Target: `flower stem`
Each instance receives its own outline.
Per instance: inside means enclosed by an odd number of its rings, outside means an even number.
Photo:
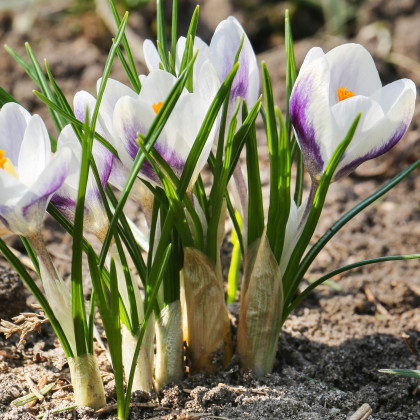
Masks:
[[[316,193],[319,185],[319,181],[318,181],[313,178],[312,179],[311,188],[306,202],[306,206],[304,212],[300,221],[299,222],[298,230],[299,234],[299,236],[303,229],[305,225],[311,209],[313,204]]]
[[[37,231],[27,237],[34,249],[38,257],[40,270],[40,274],[47,300],[57,319],[60,324],[72,350],[73,354],[76,354],[75,337],[72,319],[72,306],[70,293],[56,269],[46,248],[45,244],[40,231]]]
[[[102,380],[95,356],[91,354],[86,354],[68,359],[76,404],[80,406],[87,406],[97,410],[105,406],[106,404],[105,394]]]

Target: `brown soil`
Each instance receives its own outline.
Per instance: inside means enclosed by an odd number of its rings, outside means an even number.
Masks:
[[[277,359],[273,374],[258,379],[250,371],[240,371],[236,360],[216,376],[196,375],[155,395],[133,395],[132,418],[179,419],[221,418],[228,419],[346,419],[366,402],[373,410],[369,419],[415,420],[420,418],[419,381],[378,373],[381,368],[420,368],[420,262],[390,262],[367,267],[333,278],[338,287],[322,286],[289,318],[280,337]],[[0,338],[0,419],[32,419],[39,414],[45,414],[44,418],[93,419],[98,415],[91,410],[80,408],[53,415],[53,409],[73,405],[68,365],[50,326],[43,323],[39,333],[30,333],[21,347],[17,348],[18,337]],[[418,252],[420,233],[420,178],[416,172],[344,227],[317,258],[307,276],[309,281],[335,268],[358,260],[377,256]],[[61,12],[39,17],[30,33],[31,44],[40,58],[47,57],[54,75],[70,100],[78,89],[93,90],[104,64],[111,37],[92,12],[82,17]],[[371,0],[363,3],[354,40],[365,44],[374,55],[385,83],[401,77],[410,77],[420,84],[420,7],[416,1],[386,2]],[[420,157],[420,112],[418,107],[410,129],[400,144],[384,157],[361,167],[354,175],[332,185],[315,237],[319,237],[341,215],[401,170]],[[0,258],[0,318],[9,320],[23,311],[34,312],[33,300],[16,275],[7,269],[7,263]],[[46,116],[45,108],[30,92],[35,87],[5,52],[0,52],[0,84],[31,110]],[[45,226],[45,234],[60,271],[65,278],[69,271],[69,248],[72,241],[49,219]],[[261,54],[272,74],[277,104],[284,104],[284,51],[279,45],[275,50]],[[45,376],[48,383],[55,382],[55,388],[45,396],[45,400],[30,407],[14,408],[11,401],[30,392],[26,376],[38,383]],[[0,15],[0,33],[3,40],[22,54],[24,37],[12,32],[9,14]],[[295,46],[298,64],[312,45],[321,45],[327,49],[346,40],[320,37],[300,40]],[[116,402],[110,364],[99,346],[97,352],[110,406]],[[392,53],[385,56],[374,22],[384,20],[393,41]],[[268,160],[264,138],[260,136],[263,179],[267,182],[268,174],[264,162]],[[112,76],[125,82],[122,69],[116,65]],[[14,237],[7,237],[7,242],[22,252],[22,248]],[[117,412],[111,408],[100,416],[112,420]],[[210,12],[204,18],[209,28],[214,19]],[[230,308],[234,318],[239,308],[235,305]],[[278,37],[272,36],[270,44],[279,43]]]

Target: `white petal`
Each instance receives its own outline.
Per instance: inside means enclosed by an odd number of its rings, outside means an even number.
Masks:
[[[146,39],[143,44],[143,52],[145,59],[146,64],[150,72],[151,71],[160,69],[159,65],[161,62],[160,56],[159,55],[157,49],[151,40],[147,39]]]
[[[99,113],[99,120],[103,129],[104,129],[106,135],[104,136],[113,144],[113,115],[115,106],[117,102],[120,98],[124,96],[128,96],[136,99],[138,95],[132,89],[116,80],[108,78],[100,106]],[[101,78],[97,82],[97,88],[98,92],[101,82]]]
[[[305,165],[312,177],[317,177],[322,173],[331,155],[331,139],[333,138],[334,128],[329,102],[328,94],[329,90],[329,73],[328,63],[325,57],[321,57],[311,64],[307,66],[304,72],[300,72],[293,89],[290,100],[290,115],[295,131],[299,145],[302,151]]]
[[[27,191],[27,187],[23,184],[16,178],[12,175],[6,171],[0,169],[0,192],[1,190],[0,199],[0,206],[8,206],[13,207],[24,193]]]
[[[331,77],[330,90],[330,104],[332,105],[338,102],[337,89],[343,87],[357,95],[369,96],[382,87],[378,72],[372,57],[368,51],[362,46],[358,44],[350,44],[342,45],[333,49],[325,55],[329,65]]]
[[[10,159],[13,164],[17,166],[20,149],[25,133],[26,128],[32,116],[21,106],[15,103],[7,103],[2,108],[0,112],[0,150],[4,150],[6,157]]]
[[[91,119],[96,103],[96,99],[91,94],[86,91],[78,91],[75,95],[73,101],[74,112],[76,117],[79,121],[83,122],[85,121],[86,111],[88,108],[89,112],[89,120]]]
[[[356,143],[349,145],[353,147],[348,156],[346,155],[340,163],[335,176],[335,180],[346,175],[352,171],[363,162],[381,155],[397,144],[407,130],[412,118],[414,111],[416,92],[414,83],[406,79],[402,79],[384,87],[380,92],[375,93],[372,98],[381,100],[382,109],[387,110],[387,114],[378,120],[376,120],[376,124],[372,126],[366,131],[362,132],[360,136],[356,139]]]
[[[32,192],[39,197],[49,197],[57,190],[61,187],[69,173],[72,154],[68,148],[64,148],[57,152],[51,159],[38,178],[33,183],[30,188],[31,192]]]
[[[231,17],[221,22],[216,29],[210,44],[210,59],[215,67],[219,77],[220,81],[224,81],[226,77],[232,68],[243,36],[245,35],[244,41],[239,58],[239,68],[234,80],[232,87],[231,98],[231,103],[234,104],[238,96],[247,100],[249,107],[253,107],[259,96],[259,74],[257,60],[251,44],[242,27],[235,18]]]
[[[31,118],[26,129],[19,153],[17,171],[21,182],[28,186],[32,185],[34,181],[41,174],[51,157],[51,148],[50,141],[47,130],[44,123],[39,115],[34,115]]]
[[[198,83],[194,87],[194,94],[199,95],[202,99],[202,108],[205,108],[204,113],[206,113],[211,104],[215,97],[221,85],[217,74],[214,67],[210,61],[211,60],[206,60],[201,67],[198,73],[197,78]]]
[[[115,107],[113,119],[115,135],[118,141],[116,145],[120,159],[125,166],[130,169],[139,149],[137,141],[138,137],[137,133],[144,135],[146,134],[155,117],[155,113],[149,104],[146,104],[138,99],[134,99],[126,96],[120,99],[117,103]]]
[[[307,67],[320,58],[321,58],[325,55],[323,50],[319,47],[314,47],[310,49],[306,55],[304,60],[300,69],[300,72],[304,72]]]
[[[141,90],[139,95],[139,99],[149,104],[152,111],[153,110],[152,105],[160,102],[164,102],[175,84],[177,80],[173,75],[163,70],[156,70],[151,72],[150,72],[148,76],[144,79]]]
[[[378,122],[384,118],[384,114],[380,105],[375,101],[364,96],[356,96],[344,100],[334,105],[331,109],[336,125],[336,130],[331,139],[329,151],[331,157],[338,145],[344,138],[357,115],[360,111],[362,115],[353,138],[345,153],[341,162],[339,168],[343,165],[368,152],[371,146],[369,138],[372,135],[371,130]]]

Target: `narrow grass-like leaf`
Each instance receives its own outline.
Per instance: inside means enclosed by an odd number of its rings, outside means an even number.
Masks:
[[[378,372],[383,373],[401,376],[404,377],[409,377],[417,379],[420,379],[420,370],[400,369],[379,369]]]
[[[11,102],[15,102],[18,103],[18,101],[11,95],[5,90],[1,87],[0,88],[0,107],[1,107],[7,103]]]
[[[19,65],[24,68],[24,69],[30,78],[38,85],[38,79],[37,74],[33,67],[28,63],[26,62],[24,58],[17,53],[10,47],[8,45],[4,45],[4,46],[6,50]]]
[[[231,242],[233,246],[228,278],[227,304],[236,302],[236,297],[238,285],[238,281],[240,265],[241,261],[241,248],[235,228],[231,235]],[[237,219],[240,217],[237,211],[235,215]]]
[[[294,52],[292,32],[290,22],[289,12],[290,11],[286,10],[285,15],[285,41],[286,63],[286,121],[286,128],[288,139],[290,139],[291,131],[291,124],[289,112],[289,105],[290,97],[293,87],[297,77],[297,72]]]
[[[337,275],[347,271],[367,265],[390,261],[395,261],[416,259],[420,259],[420,254],[409,254],[405,255],[384,256],[360,261],[338,268],[324,275],[312,283],[307,287],[291,302],[289,306],[285,309],[283,317],[284,322],[290,314],[307,296],[307,295],[317,287],[331,278]]]
[[[271,81],[265,62],[263,62],[262,65],[265,103],[266,121],[266,129],[269,152],[270,164],[270,185],[269,206],[267,222],[267,236],[272,250],[275,249],[277,239],[276,234],[277,234],[278,212],[280,208],[278,185],[280,165],[280,152],[273,96]]]
[[[285,125],[280,110],[276,107],[275,111],[278,119],[280,128],[279,133],[279,161],[280,167],[278,171],[279,176],[278,181],[278,202],[279,208],[276,209],[278,213],[278,220],[276,226],[275,241],[275,245],[273,252],[277,262],[280,263],[281,256],[283,251],[286,228],[290,210],[290,188],[291,168],[289,144],[289,140],[287,134]]]
[[[67,112],[58,105],[49,100],[46,96],[39,92],[35,91],[33,93],[42,101],[49,107],[55,110],[59,113],[64,116],[67,121],[72,124],[73,127],[77,127],[79,130],[83,128],[83,122],[79,121],[75,116]],[[103,137],[96,132],[95,131],[94,137],[105,147],[114,154],[114,156],[118,157],[118,153],[116,149]]]
[[[177,35],[178,13],[178,0],[173,0],[172,5],[172,15],[171,36],[171,59],[170,63],[172,68],[173,73],[175,74],[176,70],[176,51]]]
[[[261,98],[259,98],[245,118],[243,118],[241,127],[239,128],[234,137],[232,147],[232,154],[231,165],[229,170],[228,181],[231,177],[232,176],[246,142],[247,137],[249,133],[255,126],[255,121],[260,111],[262,105],[261,102]]]
[[[233,80],[238,70],[239,64],[236,64],[226,78],[220,87],[219,90],[208,111],[189,155],[184,168],[177,191],[180,197],[183,197],[189,184],[196,165],[203,148],[218,114],[219,110],[230,91]]]
[[[215,183],[212,189],[210,197],[211,209],[211,215],[208,226],[207,239],[207,255],[213,263],[217,263],[219,250],[218,247],[218,231],[223,203],[223,199],[226,191],[232,151],[233,139],[235,134],[237,122],[237,115],[239,111],[241,103],[240,98],[238,98],[232,118],[230,122],[227,140],[225,149],[223,165],[220,176],[217,183]]]
[[[127,71],[130,70],[124,66],[126,72],[135,91],[139,93],[141,88],[141,84],[138,75],[139,74],[136,68],[135,62],[130,49],[125,33],[123,34],[122,40],[123,46],[128,58],[131,71]],[[116,25],[120,28],[121,20],[119,16],[118,11],[113,0],[109,0],[113,14]]]
[[[192,16],[189,27],[186,37],[186,44],[185,48],[181,62],[179,73],[182,73],[191,59],[190,53],[193,51],[193,47],[195,38],[199,14],[199,6],[197,5]]]
[[[194,61],[192,61],[181,76],[176,82],[153,122],[144,138],[144,142],[146,146],[146,150],[150,151],[157,140],[177,101],[181,94],[188,76],[192,68]],[[102,267],[105,261],[106,254],[110,244],[113,230],[116,226],[119,218],[138,173],[146,157],[139,149],[139,151],[135,159],[119,201],[115,209],[114,216],[110,223],[109,229],[103,244],[100,256],[100,266]]]
[[[172,184],[168,178],[163,172],[150,155],[146,149],[142,141],[140,139],[138,143],[141,150],[144,154],[161,181],[167,197],[172,208],[175,216],[175,224],[183,242],[184,246],[192,246],[193,242],[192,235],[189,228],[183,206]]]
[[[304,169],[303,158],[301,153],[299,150],[296,160],[296,179],[294,196],[294,200],[298,208],[301,205],[302,201],[303,190],[304,180]]]
[[[74,326],[76,348],[78,356],[87,353],[87,346],[86,339],[88,335],[84,301],[83,292],[82,253],[82,248],[80,244],[83,238],[83,233],[84,215],[85,207],[84,207],[87,183],[89,172],[89,162],[91,155],[92,142],[88,141],[90,136],[88,123],[89,117],[87,113],[86,117],[85,130],[82,141],[82,155],[79,181],[75,212],[72,252],[71,275],[72,314]]]
[[[419,159],[403,171],[389,181],[375,192],[366,198],[346,213],[328,229],[326,233],[312,246],[303,259],[296,272],[293,282],[299,284],[312,262],[324,247],[341,228],[363,210],[373,203],[394,187],[420,166],[420,159]]]
[[[110,284],[110,304],[108,301],[107,293],[103,279],[97,263],[96,255],[91,247],[89,247],[87,255],[93,287],[96,291],[95,295],[95,299],[102,321],[107,338],[109,348],[113,367],[117,397],[118,411],[118,415],[121,419],[129,417],[123,417],[125,406],[126,397],[124,391],[123,365],[122,362],[122,342],[120,329],[119,306],[119,297],[117,277],[115,269],[115,265],[113,260],[111,260]]]
[[[336,168],[340,161],[347,147],[353,138],[355,132],[361,116],[360,112],[354,121],[345,137],[338,146],[330,160],[323,174],[319,185],[306,223],[299,239],[291,256],[283,277],[284,281],[284,307],[287,307],[291,301],[293,296],[299,285],[297,278],[295,276],[299,263],[314,232],[323,207],[330,183]]]
[[[168,48],[166,36],[165,23],[163,8],[162,4],[162,0],[156,0],[157,10],[157,15],[156,19],[157,25],[157,40],[158,50],[162,60],[164,66],[166,71],[171,72],[169,61]]]
[[[26,50],[36,74],[37,79],[37,83],[43,93],[53,102],[57,103],[57,100],[52,91],[51,87],[50,87],[43,71],[38,60],[29,43],[25,43]],[[57,113],[54,110],[50,109],[50,114],[56,127],[59,132],[66,124],[62,117]],[[56,145],[51,145],[54,147]]]
[[[144,335],[145,334],[148,322],[153,310],[154,310],[157,294],[167,268],[171,250],[171,245],[168,245],[163,255],[162,260],[154,263],[150,275],[156,279],[147,300],[145,307],[144,319],[140,329],[138,341],[133,357],[133,362],[127,384],[126,396],[124,414],[128,420],[131,393],[136,365],[135,361],[137,360]]]
[[[246,159],[248,179],[248,241],[248,245],[252,243],[256,240],[261,237],[264,230],[264,213],[261,182],[258,157],[258,153],[256,133],[256,128],[254,123],[249,133],[246,137]],[[246,104],[244,102],[243,107],[243,118],[246,118],[247,114]]]
[[[18,258],[13,254],[4,241],[0,237],[0,251],[6,259],[18,274],[34,296],[40,305],[45,314],[49,320],[60,342],[67,357],[69,358],[74,356],[72,352],[71,348],[65,335],[47,300]]]
[[[214,177],[214,183],[217,184],[219,175],[221,171],[223,163],[223,159],[225,136],[226,125],[228,122],[227,120],[228,108],[229,110],[230,94],[225,100],[222,111],[220,128],[219,129],[219,135],[217,147],[216,151],[215,168],[213,175]],[[245,34],[243,34],[240,44],[237,51],[233,65],[238,64],[240,54],[242,49],[245,38]]]

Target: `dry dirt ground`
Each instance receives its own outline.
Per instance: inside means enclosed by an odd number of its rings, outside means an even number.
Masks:
[[[258,379],[250,372],[240,370],[235,359],[226,370],[214,376],[197,375],[164,390],[158,395],[137,395],[133,397],[132,418],[177,419],[347,419],[364,404],[369,404],[373,412],[367,419],[415,420],[420,418],[419,381],[378,373],[381,368],[420,368],[420,262],[410,261],[369,266],[335,278],[336,287],[322,286],[308,298],[286,323],[280,337],[276,364],[273,373]],[[31,333],[23,345],[17,349],[17,337],[0,339],[0,419],[32,419],[41,414],[46,418],[95,419],[99,414],[83,408],[52,415],[51,410],[73,404],[68,365],[49,324],[43,324],[39,333]],[[343,228],[317,258],[306,277],[309,281],[332,269],[362,259],[378,256],[419,252],[420,239],[420,178],[418,170]],[[61,12],[39,15],[29,34],[21,37],[11,30],[11,20],[7,13],[0,16],[0,38],[23,54],[23,42],[28,38],[40,58],[47,57],[53,72],[70,100],[76,91],[83,88],[92,91],[102,70],[111,36],[92,12],[79,17]],[[363,5],[353,39],[366,45],[374,55],[385,83],[401,77],[410,77],[420,85],[420,7],[416,1],[405,0],[400,2],[370,0]],[[409,131],[397,147],[384,158],[363,166],[352,176],[332,185],[316,234],[317,238],[341,215],[397,173],[420,157],[420,106],[417,110]],[[0,318],[9,319],[23,311],[34,311],[29,305],[33,300],[4,260],[0,260]],[[45,109],[30,92],[35,87],[7,54],[0,52],[0,84],[31,110],[46,116]],[[48,245],[63,276],[68,276],[70,239],[51,221],[47,220],[45,229]],[[261,54],[272,74],[277,104],[284,104],[284,53],[280,44],[275,49]],[[29,393],[28,378],[35,382],[55,382],[55,386],[44,398],[30,406],[14,408],[11,401]],[[99,347],[97,352],[111,410],[100,414],[101,418],[114,419],[117,413],[111,406],[116,403],[110,364]],[[320,45],[328,49],[346,40],[318,36],[299,40],[295,45],[298,65],[311,46]],[[260,137],[263,179],[267,182],[267,149]],[[384,27],[392,40],[392,50],[384,50]],[[123,71],[116,66],[112,76],[124,81]],[[22,252],[19,242],[9,236],[8,243]],[[141,24],[142,19],[135,14],[131,25]],[[270,40],[272,46],[280,42],[277,36]],[[230,308],[235,317],[237,307]]]

